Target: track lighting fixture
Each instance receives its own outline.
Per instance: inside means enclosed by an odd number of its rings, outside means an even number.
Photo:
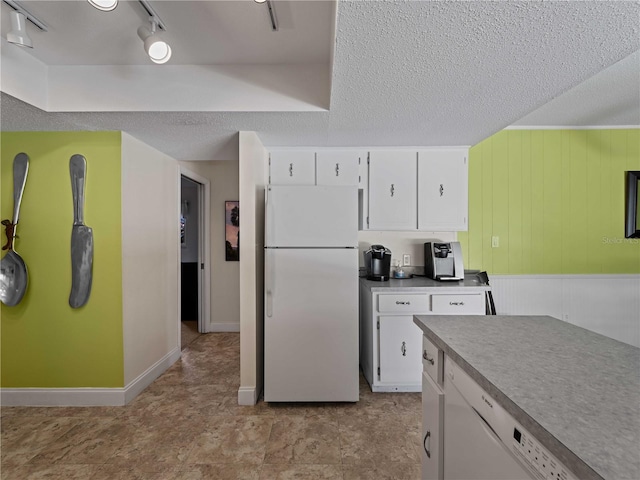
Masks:
[[[42,32],[47,32],[47,26],[33,15],[27,11],[24,7],[14,0],[4,0],[2,1],[14,10],[10,13],[11,31],[7,33],[7,41],[15,45],[23,47],[33,48],[33,43],[26,30],[26,22],[28,21]]]
[[[17,11],[10,12],[11,30],[7,35],[7,41],[18,46],[33,48],[33,44],[31,39],[26,32],[26,18],[24,14]]]
[[[150,20],[151,28],[144,26],[139,27],[137,32],[144,44],[144,48],[149,57],[154,63],[163,64],[169,60],[171,56],[171,48],[167,43],[162,40],[156,32],[158,27],[158,21],[155,17],[151,17]]]
[[[87,0],[91,5],[97,9],[103,11],[111,11],[115,9],[118,3],[118,0]]]

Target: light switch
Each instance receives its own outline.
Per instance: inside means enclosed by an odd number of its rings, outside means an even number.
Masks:
[[[410,254],[403,254],[403,266],[410,266],[411,264],[411,259]]]
[[[499,237],[497,236],[492,236],[492,245],[491,243],[492,248],[498,248],[499,246]]]

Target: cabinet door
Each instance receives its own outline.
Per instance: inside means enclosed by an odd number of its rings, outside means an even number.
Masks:
[[[273,185],[315,185],[315,152],[307,151],[275,151],[270,153],[269,168],[269,183]]]
[[[422,480],[442,480],[444,476],[443,473],[443,441],[444,401],[444,394],[440,389],[426,373],[423,373],[422,382]]]
[[[428,150],[418,152],[418,229],[430,231],[466,231],[468,227],[467,217],[468,207],[468,166],[467,161],[468,149],[452,149],[450,150]]]
[[[380,382],[400,384],[420,384],[422,372],[422,331],[413,321],[413,316],[382,316],[378,318],[380,323],[379,334],[379,356]]]
[[[359,152],[349,151],[321,151],[316,153],[316,177],[317,185],[350,185],[358,186],[360,178],[359,171],[361,156]]]
[[[368,228],[374,230],[416,230],[417,224],[416,214],[417,210],[416,183],[416,152],[398,151],[380,151],[370,152],[369,163],[369,193]]]

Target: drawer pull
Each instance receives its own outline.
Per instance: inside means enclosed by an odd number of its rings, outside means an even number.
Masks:
[[[465,305],[464,301],[460,301],[458,302],[449,302],[449,305],[454,306],[463,306]]]
[[[403,356],[406,356],[406,342],[403,341],[402,343],[401,350]]]
[[[410,302],[408,301],[395,301],[396,305],[410,305]]]
[[[431,454],[429,450],[430,446],[430,435],[431,437],[430,431],[427,431],[423,441],[423,447],[428,458],[431,458]],[[427,446],[427,441],[429,444],[429,446]]]
[[[423,350],[423,359],[430,363],[432,364],[430,365],[434,365],[434,358],[429,358],[428,354],[426,350]]]

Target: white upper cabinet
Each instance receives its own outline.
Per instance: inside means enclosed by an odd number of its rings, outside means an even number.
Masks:
[[[468,227],[468,149],[438,149],[418,151],[418,230],[441,231],[466,231]]]
[[[354,151],[335,151],[327,150],[316,152],[316,179],[317,185],[340,186],[358,186],[360,181],[359,165],[361,160],[361,156],[360,152]]]
[[[269,166],[269,183],[272,185],[316,185],[315,158],[315,152],[311,151],[301,151],[273,151],[270,153]]]
[[[415,151],[372,151],[369,155],[369,162],[368,223],[368,230],[416,230],[417,224],[417,203],[416,180],[417,156]]]

